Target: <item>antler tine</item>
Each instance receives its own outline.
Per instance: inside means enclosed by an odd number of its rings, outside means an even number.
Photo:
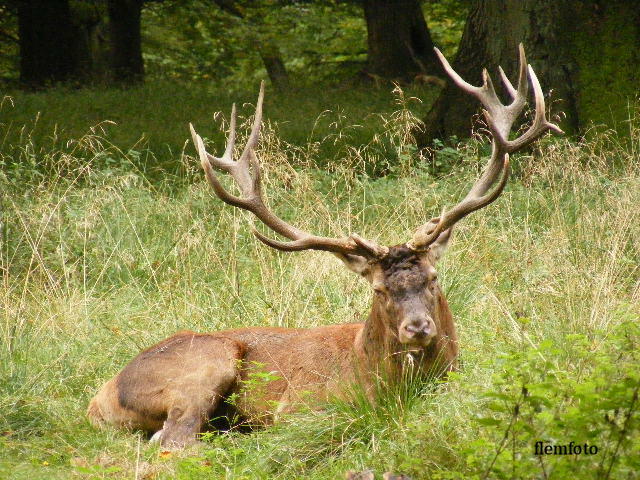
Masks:
[[[500,67],[499,71],[503,82],[512,100],[510,104],[504,105],[496,95],[491,79],[486,70],[483,70],[483,87],[477,87],[470,85],[459,76],[440,52],[436,51],[445,69],[456,85],[478,99],[484,107],[483,112],[492,136],[492,153],[484,173],[461,202],[450,210],[441,215],[434,226],[435,219],[420,227],[408,245],[417,250],[427,249],[441,234],[470,213],[486,206],[495,200],[503,190],[509,175],[509,154],[519,150],[537,139],[549,129],[557,133],[563,133],[559,127],[547,120],[543,91],[531,66],[527,64],[523,45],[519,44],[520,63],[518,85],[516,90]],[[513,124],[524,108],[528,91],[528,78],[532,83],[535,101],[535,117],[529,129],[520,137],[510,141],[509,134]]]
[[[457,86],[464,91],[475,96],[476,92],[479,88],[472,85],[467,82],[453,69],[448,61],[441,52],[438,48],[434,48],[435,52],[443,66],[443,68],[445,71]]]
[[[494,88],[493,83],[486,69],[483,69],[482,76],[483,80],[483,84],[480,88],[470,84],[460,77],[460,75],[453,69],[448,61],[440,51],[439,49],[435,48],[434,49],[442,64],[444,69],[458,87],[477,98],[491,113],[497,106],[501,105]]]
[[[464,201],[460,203],[447,212],[443,212],[437,219],[433,219],[428,222],[417,230],[408,246],[415,250],[421,250],[425,249],[435,241],[441,233],[450,228],[456,223],[463,218],[474,211],[488,205],[497,199],[506,185],[510,172],[509,154],[505,154],[502,171],[502,175],[498,184],[494,190],[487,194]],[[434,221],[438,221],[432,230],[431,227]]]
[[[190,123],[191,134],[208,181],[217,196],[227,204],[252,212],[264,225],[292,241],[284,242],[269,238],[254,229],[254,233],[258,239],[267,245],[283,251],[297,251],[311,249],[327,251],[342,255],[357,255],[372,259],[379,259],[388,253],[388,248],[363,239],[355,234],[347,238],[331,238],[317,236],[300,230],[281,219],[268,209],[263,200],[262,193],[261,168],[255,149],[258,143],[262,118],[264,91],[264,84],[262,82],[256,107],[255,116],[249,138],[238,161],[233,161],[233,153],[236,134],[236,114],[235,103],[232,110],[229,135],[224,155],[220,158],[212,156],[207,152],[203,141]],[[213,166],[230,174],[238,186],[242,196],[233,195],[225,189],[215,173]]]
[[[262,122],[262,118],[264,94],[264,81],[261,81],[259,94],[256,106],[253,125],[252,126],[251,132],[240,158],[238,162],[246,165],[250,160],[250,156],[257,146]]]
[[[512,104],[508,108],[515,112],[515,118],[517,116],[526,103],[528,95],[528,85],[529,85],[527,76],[528,70],[528,65],[523,44],[519,43],[519,74],[517,92]]]
[[[232,106],[229,135],[227,141],[225,150],[223,158],[229,161],[232,161],[233,153],[235,144],[236,136],[237,110],[234,102]]]
[[[225,151],[222,157],[216,157],[205,151],[205,155],[209,162],[218,168],[229,173],[231,172],[235,163],[232,159],[236,136],[236,122],[237,116],[235,103],[233,103],[232,108],[229,133],[226,145]],[[196,140],[197,135],[191,123],[189,123],[193,141],[197,149],[198,144]]]
[[[195,131],[191,123],[190,126],[190,130],[204,170],[208,181],[214,190],[217,196],[227,203],[240,208],[248,208],[248,200],[236,196],[226,191],[215,174],[210,159],[211,155],[207,153],[202,139]],[[212,164],[217,166],[215,163]]]
[[[527,131],[520,137],[506,143],[506,148],[508,152],[514,152],[533,142],[548,130],[552,130],[556,133],[561,134],[565,133],[557,126],[546,119],[546,107],[543,92],[537,77],[532,67],[529,64],[528,69],[529,77],[533,86],[535,102],[535,115],[532,124]]]
[[[481,93],[482,94],[476,97],[489,109],[493,109],[498,108],[502,105],[496,93],[491,77],[488,72],[486,68],[482,72],[483,81],[483,85],[480,90]]]
[[[527,66],[526,57],[523,45],[520,42],[519,47],[519,68],[518,87],[516,90],[500,65],[498,68],[502,81],[512,100],[512,103],[507,108],[511,110],[519,112],[526,102],[528,91]]]

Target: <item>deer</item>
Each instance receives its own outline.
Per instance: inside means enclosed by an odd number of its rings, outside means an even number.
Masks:
[[[249,212],[265,226],[287,240],[274,239],[253,228],[253,234],[266,246],[285,252],[316,250],[332,253],[350,270],[364,278],[374,291],[370,311],[366,321],[304,328],[248,327],[208,333],[181,331],[140,353],[113,378],[106,382],[89,403],[88,419],[97,426],[108,424],[147,432],[153,440],[168,448],[180,448],[195,442],[210,419],[225,415],[254,421],[256,425],[268,425],[284,413],[293,411],[312,397],[318,404],[344,391],[350,385],[359,385],[371,392],[373,379],[383,371],[388,378],[400,379],[408,364],[416,371],[441,376],[457,368],[458,340],[452,314],[439,283],[435,266],[447,247],[455,224],[471,213],[489,205],[502,194],[510,173],[510,155],[530,145],[548,131],[562,133],[561,129],[547,119],[544,96],[534,70],[527,64],[524,49],[520,44],[518,82],[515,88],[500,67],[499,72],[511,101],[505,104],[499,99],[487,70],[483,70],[483,86],[476,87],[463,80],[440,52],[436,52],[453,83],[481,102],[493,147],[486,168],[464,198],[458,204],[420,225],[406,243],[390,246],[382,245],[353,233],[346,237],[325,237],[301,230],[276,215],[264,201],[261,167],[256,151],[262,122],[264,83],[260,87],[250,134],[238,159],[234,158],[236,134],[236,109],[233,105],[225,151],[220,158],[209,154],[202,139],[190,123],[190,131],[205,175],[216,196],[225,203]],[[533,90],[535,105],[533,122],[521,136],[510,139],[510,130],[526,105],[530,81]],[[244,386],[254,371],[276,372],[274,378],[265,385],[259,395]],[[231,175],[240,194],[234,194],[224,187],[214,170]]]

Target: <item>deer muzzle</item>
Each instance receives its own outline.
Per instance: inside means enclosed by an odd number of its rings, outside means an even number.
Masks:
[[[420,319],[412,318],[402,322],[399,329],[399,339],[401,343],[406,344],[425,346],[431,343],[437,332],[437,329],[434,321],[429,317]]]

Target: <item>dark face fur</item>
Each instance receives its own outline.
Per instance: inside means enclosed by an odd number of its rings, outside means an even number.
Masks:
[[[443,233],[428,251],[420,252],[411,249],[405,244],[390,247],[387,255],[379,261],[370,263],[360,257],[343,258],[348,267],[365,277],[373,287],[376,297],[374,301],[383,317],[387,327],[397,332],[397,337],[400,343],[412,346],[424,347],[430,344],[438,333],[437,307],[441,293],[438,283],[435,264],[445,249],[450,236],[450,230]]]
[[[423,253],[414,252],[404,245],[391,247],[388,255],[377,264],[373,266],[370,280],[379,304],[387,314],[387,318],[391,323],[390,327],[397,329],[398,338],[401,343],[423,347],[429,345],[437,333],[436,316],[437,297],[439,290],[436,271],[433,265],[436,261],[429,252]]]

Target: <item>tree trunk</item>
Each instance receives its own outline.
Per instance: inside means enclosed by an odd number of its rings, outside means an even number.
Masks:
[[[112,62],[112,72],[115,81],[125,84],[135,84],[143,81],[144,75],[144,68],[141,44],[141,16],[142,0],[109,0],[108,5]]]
[[[278,48],[274,46],[259,46],[260,55],[270,80],[276,89],[281,91],[285,90],[289,85],[289,79],[287,71]]]
[[[74,52],[74,36],[75,30],[72,24],[68,0],[23,0],[18,3],[18,21],[20,56],[20,81],[26,88],[41,88],[56,82],[69,80],[76,74],[78,66]]]
[[[529,62],[534,67],[544,91],[550,94],[554,112],[563,111],[566,116],[560,125],[566,130],[575,133],[583,131],[592,122],[614,125],[628,117],[626,109],[628,99],[637,93],[637,87],[640,82],[640,11],[635,0],[568,0],[560,3],[555,0],[476,0],[470,11],[453,67],[463,78],[475,85],[480,85],[482,68],[486,67],[498,84],[497,66],[502,65],[508,75],[514,80],[517,67],[517,44],[523,41]],[[452,135],[467,137],[471,132],[472,118],[479,110],[478,104],[449,82],[425,119],[426,131],[418,135],[420,143],[426,146],[435,138],[446,138]]]
[[[71,16],[75,31],[74,55],[77,59],[78,71],[78,76],[84,81],[90,82],[95,81],[106,81],[110,72],[109,59],[109,49],[105,31],[108,27],[107,18],[97,4],[91,4],[75,2],[71,6]]]
[[[365,18],[367,25],[368,55],[368,68],[370,73],[386,78],[408,78],[417,73],[422,73],[443,75],[442,70],[433,49],[433,43],[422,11],[418,0],[364,0],[364,7]]]

